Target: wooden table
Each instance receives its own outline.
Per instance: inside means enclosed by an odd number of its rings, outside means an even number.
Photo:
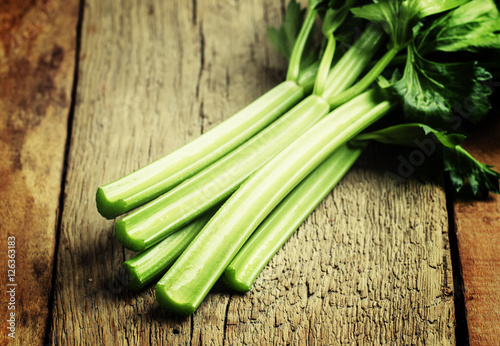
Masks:
[[[282,80],[286,64],[267,43],[265,26],[281,24],[285,5],[283,1],[209,1],[113,0],[105,1],[49,0],[45,1],[9,0],[0,2],[0,222],[3,291],[15,287],[14,304],[9,305],[11,294],[5,294],[1,306],[1,344],[36,345],[46,343],[59,345],[218,344],[442,344],[494,345],[499,339],[500,302],[495,289],[500,286],[500,208],[498,195],[479,202],[447,193],[441,176],[428,185],[412,179],[401,182],[388,177],[385,167],[371,163],[385,161],[385,150],[371,151],[338,185],[264,270],[251,291],[241,296],[218,285],[191,318],[174,317],[158,308],[152,286],[138,294],[127,291],[122,261],[132,255],[113,239],[113,222],[103,219],[96,211],[94,196],[97,187],[158,158],[203,133]],[[482,160],[500,167],[499,122],[489,122],[467,146]],[[15,237],[15,276],[11,282],[6,275],[8,237]],[[15,310],[15,339],[10,338],[7,320]]]

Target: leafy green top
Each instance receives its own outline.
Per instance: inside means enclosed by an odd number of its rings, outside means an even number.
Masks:
[[[357,16],[378,23],[390,36],[394,47],[399,48],[407,44],[407,56],[403,76],[389,87],[401,98],[406,120],[418,123],[393,126],[389,128],[359,136],[359,140],[373,140],[396,145],[414,146],[425,138],[430,138],[439,145],[444,171],[449,172],[450,179],[457,191],[461,189],[467,179],[474,194],[491,192],[500,193],[498,180],[500,175],[489,166],[479,162],[459,145],[465,136],[458,134],[448,134],[442,130],[434,129],[430,126],[455,132],[460,130],[465,120],[474,123],[481,121],[491,108],[489,97],[492,92],[486,82],[493,77],[476,60],[475,54],[481,49],[500,49],[499,16],[498,11],[492,0],[474,0],[469,2],[462,0],[439,1],[421,0],[383,0],[351,11]],[[450,10],[449,12],[437,17],[423,20],[425,16]],[[446,54],[461,51],[468,52],[450,56]]]
[[[429,25],[421,27],[412,44],[407,47],[407,61],[402,79],[394,85],[394,89],[403,99],[406,117],[411,121],[417,121],[455,131],[459,130],[460,124],[465,120],[475,123],[479,122],[492,107],[488,98],[492,93],[486,82],[493,77],[474,60],[473,56],[461,54],[452,56],[453,62],[433,61],[424,57],[436,51],[454,52],[459,51],[477,52],[477,48],[500,48],[500,34],[496,33],[499,21],[499,16],[497,8],[491,0],[474,0],[464,4],[440,17],[432,21]],[[453,114],[459,114],[460,120]],[[477,35],[485,35],[481,39]]]

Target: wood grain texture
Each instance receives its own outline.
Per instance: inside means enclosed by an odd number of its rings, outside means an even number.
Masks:
[[[0,1],[0,213],[0,227],[1,241],[0,260],[2,268],[2,284],[0,344],[36,345],[43,342],[48,322],[49,308],[60,192],[65,150],[68,118],[70,110],[75,59],[76,26],[78,19],[78,1],[70,0],[28,1]],[[16,237],[15,310],[8,310],[6,289],[7,279],[7,239],[10,235]],[[16,324],[15,339],[8,338],[7,315],[15,311]]]
[[[497,292],[500,284],[500,196],[491,194],[487,199],[478,201],[463,196],[456,199],[454,207],[455,224],[463,281],[463,290],[469,335],[469,341],[471,345],[492,345],[497,344],[500,337],[500,329],[498,325],[500,318],[500,297]],[[476,131],[466,143],[466,147],[479,161],[494,165],[498,171],[500,165],[500,122],[494,115]]]
[[[254,290],[245,295],[230,293],[221,285],[216,286],[193,316],[185,318],[171,316],[154,302],[153,286],[138,294],[130,293],[124,287],[126,279],[120,263],[132,254],[114,240],[112,224],[97,213],[94,198],[97,187],[162,156],[215,125],[279,82],[284,76],[284,62],[269,46],[265,38],[265,27],[282,21],[283,5],[273,0],[167,2],[158,0],[106,1],[90,0],[85,3],[78,89],[58,258],[52,331],[53,344],[124,345],[151,344],[181,345],[230,344],[318,344],[355,343],[454,344],[454,312],[445,197],[441,187],[413,182],[400,183],[386,177],[382,172],[364,167],[355,168],[291,239],[257,280]]]

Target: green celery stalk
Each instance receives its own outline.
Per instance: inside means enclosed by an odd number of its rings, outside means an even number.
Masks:
[[[371,90],[358,96],[335,110],[318,122],[268,162],[246,181],[240,187],[226,202],[156,285],[156,298],[161,305],[180,314],[192,314],[251,234],[272,210],[290,191],[322,162],[337,149],[365,128],[377,120],[391,109],[393,103],[378,95],[377,90]]]
[[[301,29],[297,38],[296,42],[293,47],[289,63],[289,67],[287,71],[287,80],[298,80],[300,73],[300,68],[302,57],[307,41],[309,35],[314,25],[316,18],[317,14],[317,10],[313,8],[309,7]]]
[[[340,93],[331,96],[328,101],[333,107],[337,107],[342,104],[350,100],[354,97],[358,95],[371,85],[381,74],[384,70],[393,60],[397,54],[399,50],[395,48],[391,48],[385,53],[383,57],[379,59],[369,72],[359,81],[355,85],[348,89]]]
[[[319,96],[310,95],[286,114],[248,141],[215,163],[170,191],[117,221],[115,225],[115,233],[118,240],[126,247],[135,251],[141,251],[151,246],[178,229],[194,218],[229,196],[257,169],[276,154],[283,149],[316,122],[328,113],[330,106],[324,99],[330,95]],[[330,83],[336,85],[336,89],[330,89],[332,94],[341,92],[351,85],[370,61],[381,41],[381,33],[372,28],[365,31],[358,41],[351,49],[355,50],[359,55],[355,56],[348,54],[340,59],[332,71],[343,70],[342,66],[346,65],[351,67],[351,74],[342,74],[340,79],[330,79]],[[354,59],[359,64],[353,64]]]
[[[164,273],[167,269],[197,235],[210,219],[213,213],[208,212],[168,237],[164,239],[153,247],[143,252],[137,254],[133,257],[125,261],[123,264],[129,275],[129,280],[128,288],[132,290],[137,291],[141,289],[155,278]]]
[[[360,146],[354,148],[346,144],[338,149],[327,159],[322,163],[288,194],[264,221],[260,225],[229,265],[224,272],[224,280],[227,286],[241,292],[249,291],[255,280],[264,267],[287,240],[342,178],[352,166],[364,149]]]

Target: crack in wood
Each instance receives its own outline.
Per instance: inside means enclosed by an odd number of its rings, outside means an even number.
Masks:
[[[453,188],[448,178],[445,182],[446,194],[446,207],[448,218],[448,233],[452,275],[453,279],[452,286],[452,294],[455,310],[455,336],[458,343],[468,344],[469,340],[469,330],[467,322],[465,307],[465,303],[463,291],[463,281],[460,257],[456,232],[455,216],[453,202]]]
[[[197,24],[197,0],[192,0],[192,24],[195,25]]]

